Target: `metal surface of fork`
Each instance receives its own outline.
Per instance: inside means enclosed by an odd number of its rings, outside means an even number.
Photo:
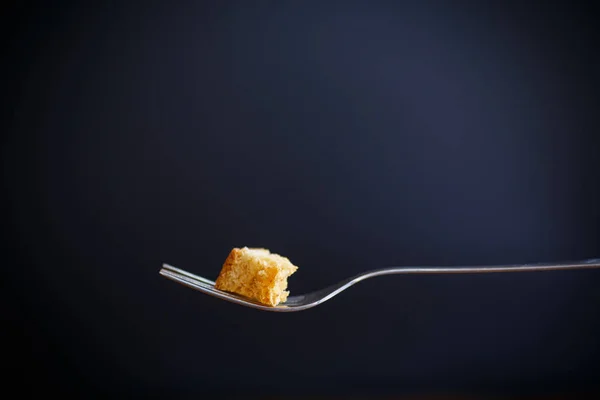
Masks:
[[[261,310],[279,312],[291,312],[305,310],[321,304],[355,284],[366,279],[378,276],[397,274],[451,274],[474,273],[524,272],[582,269],[587,268],[600,268],[600,258],[574,262],[527,264],[492,266],[454,267],[395,267],[369,271],[347,279],[326,288],[303,295],[290,296],[285,303],[275,306],[264,305],[242,296],[218,290],[214,286],[216,282],[195,275],[164,263],[159,273],[165,277],[186,286],[212,296],[241,305]]]

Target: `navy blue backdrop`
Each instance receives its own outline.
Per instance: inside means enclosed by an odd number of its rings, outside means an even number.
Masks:
[[[2,141],[3,207],[8,216],[5,231],[6,318],[18,347],[9,370],[35,378],[39,388],[63,390],[198,396],[211,391],[252,394],[571,393],[600,389],[600,271],[586,271],[474,276],[393,276],[368,280],[314,310],[284,315],[247,309],[205,296],[158,276],[163,261],[213,279],[233,246],[262,246],[287,256],[301,268],[289,281],[292,294],[317,289],[367,269],[390,266],[491,264],[572,260],[600,256],[599,170],[598,149],[599,64],[594,10],[584,2],[504,6],[482,1],[470,6],[450,2],[182,1],[88,5],[78,2],[41,5],[18,3],[5,14],[10,50],[6,111],[10,125]]]

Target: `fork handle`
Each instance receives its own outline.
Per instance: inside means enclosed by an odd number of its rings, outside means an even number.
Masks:
[[[519,272],[562,270],[600,268],[600,258],[592,259],[572,262],[552,263],[521,264],[490,266],[475,266],[453,267],[394,267],[374,270],[361,275],[362,279],[383,275],[396,274],[450,274],[473,273]]]

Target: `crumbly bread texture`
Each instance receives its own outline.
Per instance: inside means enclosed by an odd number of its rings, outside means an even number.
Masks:
[[[215,289],[235,293],[249,298],[269,306],[275,306],[286,300],[289,294],[287,287],[287,278],[297,270],[297,266],[293,265],[288,258],[272,253],[268,249],[243,247],[233,249],[227,258],[215,283]]]

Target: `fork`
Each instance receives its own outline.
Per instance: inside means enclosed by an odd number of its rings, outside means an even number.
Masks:
[[[239,295],[219,290],[214,287],[215,282],[164,263],[159,274],[165,277],[183,285],[223,300],[260,310],[279,312],[294,312],[309,309],[321,304],[357,283],[378,276],[397,274],[451,274],[474,273],[519,272],[549,271],[556,270],[570,270],[600,267],[600,258],[572,262],[554,263],[523,264],[488,266],[440,267],[394,267],[369,271],[360,274],[320,290],[301,295],[291,296],[282,304],[275,306],[264,305]]]

